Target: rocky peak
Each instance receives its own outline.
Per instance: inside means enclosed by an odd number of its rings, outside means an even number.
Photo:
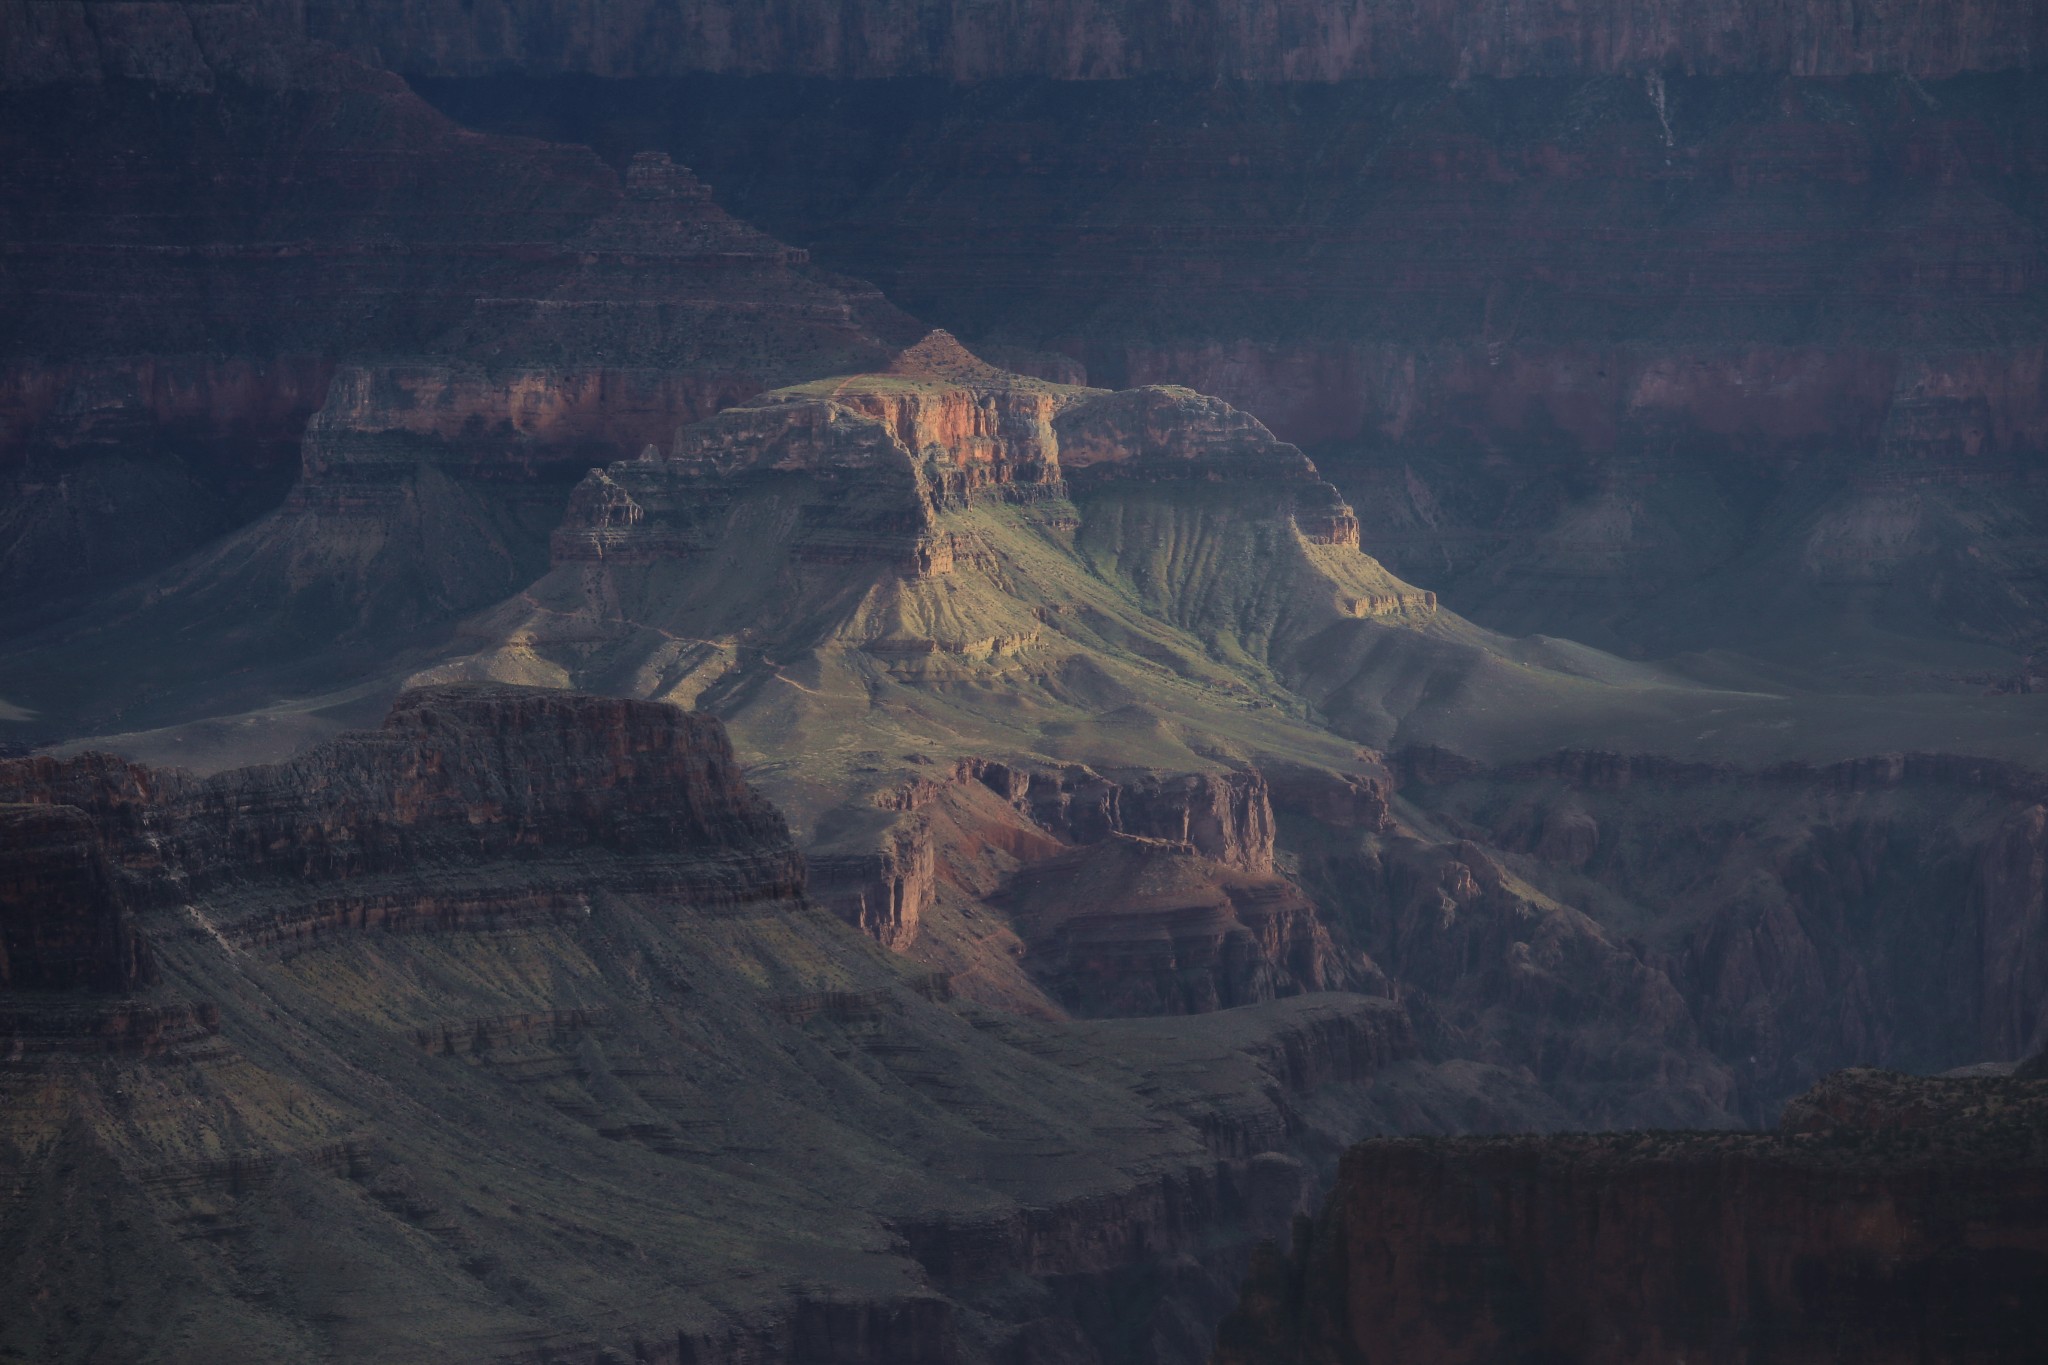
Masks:
[[[948,331],[936,328],[919,341],[899,352],[887,367],[886,373],[900,376],[976,385],[1011,386],[1021,383],[1023,377],[1004,371],[973,354]]]
[[[567,245],[572,253],[617,253],[634,257],[706,257],[794,266],[806,263],[808,252],[789,247],[732,216],[714,202],[711,187],[702,183],[689,168],[675,164],[665,152],[641,152],[634,157],[623,176],[624,194],[614,212],[599,219]],[[616,306],[629,302],[622,295],[627,278],[600,280],[578,275],[567,282],[566,294],[591,293],[591,284],[603,285],[599,298]],[[640,278],[641,288],[662,291],[676,288],[677,282]]]
[[[700,181],[688,167],[677,165],[666,152],[643,151],[635,154],[624,176],[628,197],[641,201],[689,201],[708,202],[712,196],[712,189]]]

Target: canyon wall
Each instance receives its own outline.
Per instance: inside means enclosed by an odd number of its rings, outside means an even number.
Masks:
[[[298,475],[312,490],[292,510],[326,512],[331,538],[360,540],[389,531],[391,499],[411,496],[410,470],[427,463],[455,476],[558,484],[769,385],[880,361],[900,317],[868,287],[827,277],[793,250],[727,217],[701,182],[660,155],[614,170],[585,149],[469,134],[430,109],[397,78],[297,35],[251,5],[33,5],[9,7],[0,46],[0,284],[10,303],[0,337],[0,530],[7,531],[0,581],[26,605],[150,572],[277,505]]]
[[[109,867],[99,837],[85,813],[71,806],[0,805],[0,989],[128,991],[147,981],[151,961]]]

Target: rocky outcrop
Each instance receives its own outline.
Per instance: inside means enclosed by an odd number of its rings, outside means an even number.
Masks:
[[[711,914],[779,903],[802,895],[803,870],[779,814],[746,787],[719,724],[664,705],[500,688],[453,687],[407,692],[379,731],[347,734],[283,765],[229,771],[204,780],[179,772],[158,773],[97,754],[0,762],[0,795],[83,837],[96,832],[113,855],[123,893],[147,906],[211,899],[214,931],[251,944],[289,942],[348,928],[456,927],[588,913],[588,897],[600,887],[657,887]],[[608,854],[601,868],[578,865],[580,857]],[[461,869],[452,879],[424,876],[433,868]]]
[[[126,992],[147,981],[150,971],[149,953],[136,930],[103,851],[98,832],[85,812],[68,805],[0,805],[0,989]]]
[[[1007,916],[1029,948],[1025,965],[1069,1012],[1083,1016],[1201,1013],[1308,991],[1385,987],[1370,963],[1338,950],[1315,904],[1283,878],[1242,873],[1202,858],[1188,844],[1118,834],[1099,843],[1025,868],[992,902]]]
[[[876,805],[897,814],[874,853],[812,852],[811,894],[842,918],[896,952],[914,951],[922,918],[948,878],[1007,918],[1027,950],[1024,966],[1065,1009],[1082,1016],[1201,1012],[1313,990],[1383,985],[1367,963],[1351,962],[1333,943],[1314,905],[1274,872],[1275,820],[1265,781],[1258,773],[1139,775],[1118,782],[1078,766],[1059,771],[967,758],[946,774],[878,795]],[[997,875],[1001,886],[972,883],[955,867],[994,845],[1003,848],[1014,867]],[[981,790],[1000,797],[1015,827],[995,828],[962,794]]]
[[[1082,489],[1175,480],[1251,481],[1285,490],[1280,510],[1310,543],[1358,549],[1356,520],[1300,449],[1276,440],[1257,420],[1202,395],[1166,388],[1108,394],[1002,372],[976,358],[944,331],[899,354],[886,371],[770,393],[678,431],[666,455],[649,446],[639,457],[592,472],[571,497],[569,516],[553,538],[556,562],[684,557],[701,549],[737,496],[801,476],[809,501],[796,551],[822,563],[878,558],[916,574],[946,574],[973,544],[947,532],[938,519],[984,498],[1024,501],[1065,495],[1070,477]]]
[[[1272,871],[1275,833],[1272,798],[1265,777],[1258,771],[1166,775],[1136,774],[1119,781],[1080,765],[1054,770],[970,758],[955,765],[950,782],[976,781],[994,791],[1039,826],[1070,844],[1090,844],[1117,832],[1185,844],[1203,856],[1246,872]],[[885,798],[891,808],[913,810],[944,794],[945,785],[925,781]]]
[[[846,922],[891,950],[904,951],[916,940],[923,912],[930,906],[936,891],[937,863],[935,846],[927,828],[917,821],[893,825],[881,838],[882,847],[874,853],[813,854],[808,860],[810,894],[822,905]]]
[[[945,574],[971,545],[939,524],[940,515],[984,497],[1032,498],[1062,491],[1051,416],[1086,392],[995,372],[937,333],[882,374],[776,392],[679,431],[665,457],[650,446],[639,458],[594,471],[572,494],[568,515],[553,541],[556,562],[683,557],[701,549],[737,496],[780,482],[804,490],[803,534],[789,548],[814,563],[883,561],[915,574]]]
[[[1159,77],[1317,81],[1385,77],[1797,72],[1834,75],[1883,70],[1935,77],[1961,70],[2028,69],[2040,61],[2048,36],[2039,13],[2019,0],[1979,0],[1937,13],[1901,0],[1857,0],[1820,13],[1790,0],[1725,0],[1698,7],[1622,1],[1517,0],[1502,6],[1443,0],[1390,11],[1333,0],[1286,0],[1250,11],[1216,0],[1176,8],[1082,0],[923,5],[897,0],[849,11],[813,0],[754,6],[723,0],[598,6],[585,0],[500,0],[481,11],[459,8],[450,0],[351,0],[304,9],[307,31],[418,75],[486,75],[511,70],[645,78],[711,71],[853,78],[936,77],[963,82],[1026,77],[1072,80]]]
[[[1392,829],[1394,822],[1389,800],[1393,789],[1391,775],[1383,771],[1363,773],[1342,773],[1284,765],[1273,765],[1266,773],[1272,804],[1280,810],[1299,814],[1327,828],[1382,833]]]
[[[1958,1081],[1848,1072],[1796,1103],[1778,1135],[1627,1134],[1364,1143],[1347,1154],[1330,1204],[1296,1232],[1293,1257],[1264,1256],[1214,1357],[1218,1365],[1273,1361],[1459,1362],[1551,1356],[1587,1361],[1736,1360],[2024,1361],[2036,1350],[2031,1288],[2048,1269],[2048,1084],[1997,1079]]]
[[[1216,398],[1174,387],[1144,387],[1077,404],[1057,421],[1063,469],[1083,488],[1100,480],[1199,479],[1214,482],[1256,480],[1263,486],[1280,485],[1292,495],[1289,512],[1303,533],[1312,542],[1358,548],[1358,522],[1348,506],[1297,447],[1278,441],[1260,421]]]

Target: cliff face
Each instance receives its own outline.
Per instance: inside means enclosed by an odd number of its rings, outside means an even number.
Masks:
[[[1214,1358],[1221,1365],[1259,1361],[1477,1361],[1550,1354],[1593,1362],[1742,1359],[1915,1361],[1930,1358],[2019,1362],[2036,1350],[2031,1288],[2048,1269],[2042,1113],[2048,1094],[2040,1081],[1943,1081],[1847,1072],[1800,1101],[1781,1134],[1716,1137],[1643,1134],[1367,1143],[1347,1154],[1336,1193],[1315,1223],[1298,1230],[1293,1260],[1265,1259]]]
[[[964,562],[986,562],[989,548],[943,519],[984,499],[1024,501],[1100,492],[1110,497],[1156,483],[1247,484],[1309,543],[1358,551],[1357,525],[1351,511],[1300,450],[1276,439],[1258,421],[1216,400],[1179,389],[1143,389],[1111,394],[999,372],[940,331],[901,354],[886,372],[776,391],[678,432],[667,454],[652,450],[594,473],[577,489],[554,543],[556,562],[689,558],[715,542],[740,499],[777,487],[803,499],[806,508],[788,550],[812,563],[881,560],[915,576],[950,574]],[[1390,592],[1350,599],[1356,612],[1428,609],[1428,596],[1389,584]],[[1019,640],[993,636],[993,648],[1015,647]]]
[[[1029,947],[1025,965],[1066,1009],[1079,1016],[1201,1013],[1309,991],[1380,985],[1370,965],[1339,951],[1315,904],[1284,878],[1252,876],[1217,867],[1183,843],[1118,835],[1088,848],[1028,866],[992,900]]]
[[[275,767],[234,770],[205,780],[134,767],[99,755],[0,762],[0,789],[22,822],[40,811],[45,839],[24,842],[30,851],[66,832],[105,843],[119,876],[64,844],[82,863],[69,873],[81,902],[96,894],[99,919],[69,911],[81,928],[111,939],[124,897],[161,906],[205,894],[247,911],[217,920],[216,931],[243,942],[301,938],[339,929],[516,921],[523,916],[586,914],[589,893],[624,876],[711,908],[800,895],[803,874],[779,815],[745,787],[720,727],[659,704],[566,697],[507,689],[454,688],[406,693],[380,731],[347,735]],[[65,899],[22,891],[14,916],[59,915]],[[585,850],[626,858],[614,874],[572,867]],[[438,886],[409,875],[434,866],[462,870],[461,885]],[[291,888],[289,909],[275,906],[279,888]],[[139,973],[130,967],[113,985],[130,986]],[[29,944],[39,921],[22,920]],[[716,850],[678,861],[680,850]],[[9,957],[30,961],[27,946]]]
[[[148,980],[150,957],[130,918],[92,823],[84,812],[68,805],[0,805],[0,989],[126,992]]]
[[[928,913],[957,892],[1000,919],[1016,936],[1022,970],[1056,1007],[1078,1017],[1197,1013],[1320,990],[1385,988],[1371,964],[1338,948],[1314,903],[1274,870],[1275,817],[1264,780],[1258,773],[1142,775],[1120,783],[1080,767],[1057,771],[969,758],[941,778],[924,778],[874,800],[896,814],[874,853],[814,852],[810,859],[813,894],[828,908],[894,951],[930,957]],[[954,965],[957,975],[989,971],[985,963]]]
[[[1819,12],[1790,0],[1725,0],[1701,7],[1628,0],[1514,0],[1502,6],[1442,0],[1392,10],[1345,0],[1288,0],[1251,9],[1215,0],[1184,6],[1116,0],[1008,0],[994,5],[888,3],[851,9],[805,0],[754,6],[723,0],[597,6],[585,0],[501,0],[478,11],[432,0],[346,0],[304,7],[307,32],[383,60],[412,75],[479,75],[516,70],[648,78],[706,71],[859,78],[927,76],[964,81],[1033,77],[1067,80],[1161,77],[1318,81],[1353,79],[1663,71],[1849,73],[1893,70],[1921,76],[2033,67],[2048,47],[2048,28],[2037,11],[2019,0],[1980,0],[1935,12],[1900,0],[1860,0]]]

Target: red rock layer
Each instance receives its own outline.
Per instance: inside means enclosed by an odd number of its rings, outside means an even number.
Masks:
[[[1028,947],[1025,966],[1070,1013],[1086,1017],[1202,1013],[1310,991],[1382,986],[1370,964],[1338,949],[1316,906],[1297,887],[1279,876],[1242,873],[1200,857],[1185,843],[1115,834],[1110,839],[1026,867],[994,900]]]
[[[1413,447],[1567,442],[1585,450],[1658,445],[1672,433],[1737,454],[1790,453],[1883,431],[1891,406],[1966,394],[1991,404],[1990,448],[2039,438],[2039,330],[2026,303],[2044,279],[2035,222],[2048,172],[2040,105],[2020,78],[1910,88],[1899,82],[1673,80],[1402,85],[1030,88],[1001,98],[970,86],[886,126],[853,101],[824,113],[770,81],[719,88],[719,102],[645,85],[560,92],[542,84],[449,87],[442,98],[466,118],[575,135],[606,147],[660,125],[668,149],[715,177],[738,176],[765,128],[800,126],[784,175],[749,178],[739,210],[880,285],[905,306],[971,338],[984,333],[1072,351],[1100,384],[1178,383],[1227,399],[1300,443],[1355,439]]]
[[[1282,488],[1294,526],[1312,542],[1358,547],[1357,518],[1304,454],[1228,404],[1183,389],[1149,388],[1116,393],[1052,384],[992,369],[943,332],[935,332],[884,372],[774,391],[678,431],[667,453],[649,449],[589,475],[576,489],[552,544],[556,563],[688,556],[718,533],[718,512],[767,477],[801,475],[807,509],[792,547],[800,558],[832,563],[879,559],[920,575],[946,573],[975,546],[941,526],[938,515],[983,496],[1028,499],[1117,482],[1248,481]]]
[[[1079,766],[1056,772],[970,758],[945,775],[878,797],[878,805],[899,812],[874,853],[823,853],[810,857],[811,893],[827,908],[894,951],[915,952],[922,920],[948,882],[987,903],[1014,928],[1026,953],[1024,967],[1065,1010],[1084,1016],[1196,1013],[1310,991],[1385,986],[1370,965],[1338,949],[1313,902],[1274,871],[1275,817],[1266,782],[1258,773],[1143,775],[1116,782]],[[1016,865],[998,888],[967,880],[959,868],[982,860],[998,848]]]

